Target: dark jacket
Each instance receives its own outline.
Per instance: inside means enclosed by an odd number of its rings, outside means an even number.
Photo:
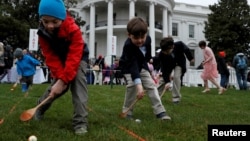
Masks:
[[[250,70],[247,74],[247,81],[250,82]]]
[[[172,72],[176,65],[176,59],[174,54],[172,53],[167,55],[161,52],[160,52],[159,56],[159,60],[161,64],[161,68],[162,76],[165,82],[166,83],[170,82],[170,76]]]
[[[123,49],[123,50],[119,63],[119,65],[123,74],[131,74],[132,80],[135,80],[136,78],[140,78],[140,73],[142,69],[143,68],[149,71],[149,69],[147,63],[152,58],[151,53],[151,40],[150,36],[147,36],[144,44],[146,51],[145,57],[139,47],[135,46],[132,42],[130,38],[128,38],[125,42]]]
[[[194,58],[189,48],[181,41],[178,41],[174,43],[174,47],[173,52],[175,56],[176,64],[176,65],[181,67],[182,69],[182,73],[183,75],[186,71],[186,57],[190,62],[193,58],[194,60]]]
[[[100,69],[104,69],[105,68],[104,59],[104,58],[99,56],[96,60],[94,64],[94,65],[98,65]]]
[[[87,44],[85,42],[84,44],[84,49],[83,53],[82,60],[86,61],[88,64],[89,60],[89,49]]]
[[[230,74],[228,69],[226,63],[225,59],[221,57],[218,57],[217,60],[217,68],[219,73],[222,74],[229,76]]]
[[[7,45],[4,52],[4,57],[5,67],[3,68],[10,69],[11,69],[13,65],[14,56],[13,55],[13,51],[12,53],[13,48],[9,45]]]

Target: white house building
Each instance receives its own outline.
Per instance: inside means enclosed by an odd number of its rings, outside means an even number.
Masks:
[[[124,42],[127,39],[126,26],[129,19],[135,16],[141,17],[145,19],[149,25],[148,30],[152,40],[152,56],[154,56],[156,48],[159,47],[159,43],[162,38],[171,35],[176,41],[180,40],[187,44],[193,52],[195,59],[195,63],[190,65],[187,61],[187,66],[191,68],[197,67],[203,59],[201,50],[198,46],[198,42],[205,39],[203,31],[205,26],[203,22],[207,20],[207,14],[211,13],[207,7],[182,3],[177,3],[173,0],[81,0],[77,7],[72,10],[78,13],[86,23],[82,29],[85,42],[88,43],[90,54],[89,58],[95,58],[101,54],[106,57],[106,61],[110,64],[111,56],[114,55],[119,58],[121,55]]]

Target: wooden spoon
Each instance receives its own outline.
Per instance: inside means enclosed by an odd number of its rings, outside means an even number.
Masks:
[[[124,118],[128,115],[127,114],[131,109],[137,102],[139,99],[137,98],[129,107],[127,110],[127,111],[124,112],[119,114],[119,117]]]
[[[35,107],[27,110],[22,113],[20,117],[20,120],[23,121],[27,121],[31,119],[34,115],[38,108],[39,108],[52,97],[50,96],[49,96],[45,99]]]

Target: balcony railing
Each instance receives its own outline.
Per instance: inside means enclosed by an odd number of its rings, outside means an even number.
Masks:
[[[127,25],[127,24],[129,20],[130,19],[117,19],[119,20],[114,20],[113,23],[113,25]],[[103,21],[100,21],[95,23],[95,27],[102,27],[107,26],[107,20]],[[155,23],[155,28],[162,30],[162,24],[161,24],[158,22]],[[90,30],[89,29],[89,25],[86,26],[86,31]]]

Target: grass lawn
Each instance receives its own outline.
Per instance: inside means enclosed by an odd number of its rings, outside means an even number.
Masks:
[[[121,112],[124,96],[125,86],[114,85],[111,89],[111,86],[88,85],[89,91],[89,99],[88,103],[89,109],[89,126],[88,133],[83,136],[76,136],[73,131],[71,123],[73,110],[70,91],[54,102],[51,108],[46,112],[44,120],[40,121],[31,120],[27,122],[20,121],[19,117],[22,112],[36,106],[36,102],[39,97],[44,91],[48,84],[38,84],[33,86],[26,98],[21,91],[20,84],[14,91],[10,91],[12,84],[0,84],[0,118],[5,120],[0,126],[0,141],[26,141],[30,135],[36,135],[39,141],[128,141],[144,140],[151,141],[207,141],[208,124],[228,124],[232,125],[241,124],[250,124],[250,95],[249,91],[238,91],[232,88],[228,89],[223,95],[218,95],[217,89],[213,89],[207,94],[202,94],[203,87],[182,87],[181,91],[183,96],[180,104],[176,105],[171,102],[171,96],[170,92],[166,92],[162,98],[162,102],[172,119],[171,121],[161,121],[156,118],[151,107],[151,104],[147,96],[138,102],[134,110],[134,115],[136,119],[140,119],[142,123],[137,123],[133,120],[122,119],[118,116]],[[132,136],[131,132],[135,133]]]

